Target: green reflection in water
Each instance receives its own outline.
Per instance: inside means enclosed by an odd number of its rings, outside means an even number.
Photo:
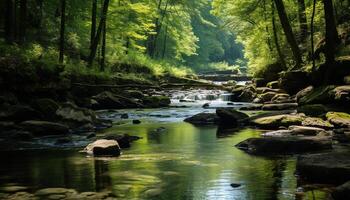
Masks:
[[[61,187],[74,188],[80,191],[97,191],[112,190],[119,198],[130,199],[261,199],[295,199],[296,180],[293,174],[295,169],[295,159],[291,157],[287,158],[267,158],[251,156],[235,148],[234,145],[250,137],[254,137],[259,135],[258,131],[248,129],[233,133],[229,137],[217,138],[217,127],[196,127],[187,123],[177,122],[175,123],[148,123],[137,125],[123,125],[112,128],[104,132],[105,134],[116,133],[126,133],[143,137],[144,138],[133,143],[132,148],[123,151],[123,155],[118,158],[87,158],[84,154],[80,154],[75,150],[63,151],[13,152],[6,157],[4,163],[0,168],[2,183],[16,183],[30,186],[34,188],[51,187]],[[231,188],[230,183],[239,183],[243,185],[238,188]],[[154,130],[163,126],[165,130],[155,134]]]

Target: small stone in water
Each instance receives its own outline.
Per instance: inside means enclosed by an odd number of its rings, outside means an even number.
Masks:
[[[209,103],[205,103],[202,107],[205,108],[207,108],[211,105]]]
[[[141,124],[141,121],[139,120],[133,120],[132,123],[135,124]]]
[[[241,186],[241,184],[235,183],[234,183],[229,184],[232,186],[230,187],[237,188]]]
[[[123,119],[128,119],[129,117],[129,115],[125,113],[126,114],[122,114],[121,117]]]

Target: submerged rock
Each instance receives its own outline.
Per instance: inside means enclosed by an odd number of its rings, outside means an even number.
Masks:
[[[214,113],[200,113],[186,119],[183,121],[196,125],[210,125],[217,124],[219,121],[219,117]]]
[[[27,121],[20,123],[20,126],[23,130],[28,131],[32,133],[36,136],[59,135],[66,134],[69,132],[69,128],[66,126],[62,124],[52,122],[42,121],[38,121],[30,120],[32,121]]]
[[[119,156],[121,152],[118,142],[116,140],[112,140],[100,139],[102,140],[98,140],[88,145],[88,146],[83,150],[89,154],[91,154],[97,156]]]
[[[332,142],[330,137],[306,137],[291,136],[287,137],[273,137],[251,138],[237,144],[236,147],[249,153],[256,154],[284,154],[299,153],[324,150],[332,148]]]
[[[297,171],[301,178],[310,182],[321,183],[334,183],[341,184],[349,180],[350,180],[350,152],[331,152],[329,153],[324,153],[305,155],[299,156],[297,160]]]

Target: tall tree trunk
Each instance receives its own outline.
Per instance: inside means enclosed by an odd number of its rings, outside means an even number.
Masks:
[[[304,42],[307,36],[308,29],[307,25],[307,21],[305,7],[305,0],[298,0],[298,14],[299,20],[300,38],[300,42]]]
[[[64,44],[65,40],[64,36],[65,32],[65,14],[66,4],[66,0],[61,0],[61,19],[60,36],[59,53],[59,63],[62,64],[64,60]]]
[[[313,4],[311,20],[310,28],[311,34],[310,32],[311,36],[311,51],[312,67],[312,71],[315,71],[316,69],[315,61],[314,48],[314,22],[315,12],[316,4],[316,0],[313,0]]]
[[[101,63],[100,70],[103,71],[104,71],[105,67],[105,62],[106,46],[106,36],[107,32],[106,27],[106,21],[108,20],[105,20],[103,26],[102,42],[101,53],[102,54],[101,57],[101,61],[100,65]]]
[[[91,29],[90,44],[90,48],[91,48],[96,32],[96,25],[97,9],[97,0],[92,0],[92,10],[91,25]]]
[[[163,45],[162,58],[163,60],[165,58],[166,48],[167,43],[168,31],[168,25],[166,25],[164,39]]]
[[[5,19],[5,38],[6,42],[11,43],[13,43],[15,40],[15,32],[16,22],[15,9],[16,9],[14,0],[6,0]]]
[[[291,27],[286,13],[284,5],[282,1],[283,0],[274,0],[278,13],[280,21],[288,42],[290,46],[296,63],[295,67],[300,68],[300,67],[302,63],[302,57],[297,43]]]
[[[275,20],[275,8],[273,2],[272,3],[271,7],[272,9],[272,23],[273,31],[274,41],[279,58],[280,63],[282,64],[285,69],[286,69],[286,64],[284,55],[281,50],[279,43],[277,31]]]
[[[108,8],[110,0],[104,0],[103,8],[102,10],[102,14],[97,31],[92,44],[89,58],[88,66],[91,67],[93,63],[94,58],[95,58],[99,41],[100,41],[103,27],[105,21],[107,16]]]
[[[270,35],[269,30],[269,28],[267,22],[265,26],[266,34],[267,34],[266,37],[266,41],[270,52],[272,52],[272,48]],[[266,6],[266,2],[267,1],[263,0],[263,11],[264,19],[265,21],[269,20],[267,18],[266,12],[267,14]]]
[[[27,0],[21,0],[20,3],[20,15],[19,24],[20,22],[19,29],[19,41],[20,43],[24,43],[25,42],[26,32],[26,28],[27,22],[26,24],[27,18]]]
[[[324,4],[325,21],[326,27],[326,40],[325,51],[326,63],[333,63],[335,60],[335,50],[337,45],[339,41],[338,33],[336,27],[334,16],[334,10],[332,0],[323,0]]]

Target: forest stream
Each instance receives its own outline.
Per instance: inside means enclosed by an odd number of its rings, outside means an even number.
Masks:
[[[134,136],[143,137],[133,143],[131,148],[123,149],[121,157],[93,157],[79,152],[82,146],[92,141],[81,141],[75,144],[69,143],[63,148],[50,148],[50,139],[42,140],[47,143],[48,148],[37,150],[20,150],[3,153],[2,163],[0,167],[1,191],[11,191],[20,195],[40,195],[51,191],[54,195],[90,195],[94,194],[107,195],[111,194],[118,199],[265,199],[296,199],[297,189],[297,180],[295,174],[296,156],[265,157],[253,156],[233,147],[238,143],[248,138],[258,136],[262,132],[253,129],[231,130],[223,130],[215,126],[202,126],[198,127],[183,121],[185,118],[201,112],[214,112],[216,107],[232,107],[237,108],[248,103],[237,103],[225,101],[226,94],[222,91],[206,91],[196,90],[185,93],[173,90],[171,107],[155,109],[132,109],[100,111],[98,115],[102,118],[113,120],[113,127],[102,131],[97,135],[120,134],[127,133]],[[309,195],[316,195],[317,199],[326,198],[326,193],[316,189],[300,199],[308,199]],[[178,102],[184,95],[195,102]],[[121,119],[121,115],[127,113],[129,119]],[[203,103],[210,103],[209,108],[202,108]],[[132,120],[141,120],[141,124],[133,124]],[[28,192],[20,194],[19,190]]]

